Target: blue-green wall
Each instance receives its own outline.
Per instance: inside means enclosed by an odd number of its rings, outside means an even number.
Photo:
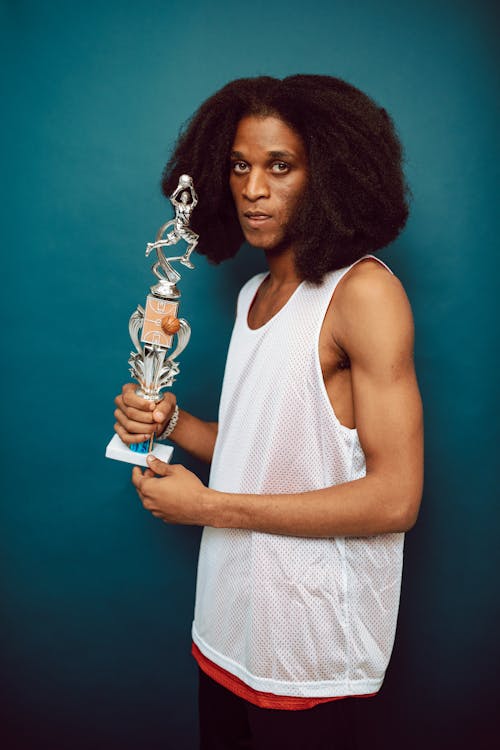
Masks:
[[[370,705],[370,722],[363,728],[371,747],[433,747],[477,748],[492,719],[498,661],[498,504],[493,501],[496,444],[493,286],[498,276],[495,198],[498,188],[496,112],[498,17],[491,2],[319,1],[311,5],[290,0],[229,4],[220,0],[184,2],[2,1],[0,7],[2,70],[2,300],[3,306],[1,571],[2,731],[8,748],[119,748],[123,750],[195,747],[196,730],[196,673],[189,649],[199,529],[164,526],[143,510],[129,481],[129,467],[103,459],[103,449],[113,430],[113,397],[127,377],[128,315],[143,298],[152,277],[143,250],[169,212],[158,188],[161,171],[180,126],[205,97],[232,78],[261,74],[322,73],[342,76],[371,95],[393,114],[406,149],[408,177],[414,193],[411,218],[403,236],[382,255],[406,285],[416,320],[416,361],[426,414],[426,487],[419,523],[408,537],[400,621],[392,664],[380,697]],[[182,280],[183,312],[194,328],[191,344],[182,357],[177,392],[180,404],[203,417],[214,419],[238,287],[262,262],[248,247],[235,262],[214,269],[203,260]],[[206,474],[178,450],[177,459]]]

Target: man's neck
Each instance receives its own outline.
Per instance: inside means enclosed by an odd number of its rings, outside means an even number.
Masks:
[[[296,268],[293,250],[291,248],[276,255],[270,254],[266,254],[270,274],[269,285],[269,289],[278,289],[286,286],[297,285],[300,283],[301,279],[298,274]]]
[[[284,251],[276,254],[266,254],[270,274],[259,287],[258,292],[249,310],[247,320],[250,329],[257,329],[265,324],[283,308],[298,287],[301,281],[296,271],[293,252]]]

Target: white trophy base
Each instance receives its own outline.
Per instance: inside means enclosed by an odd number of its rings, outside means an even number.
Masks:
[[[136,452],[132,450],[125,444],[124,444],[116,433],[108,444],[106,448],[105,456],[112,459],[133,464],[138,466],[147,467],[147,463],[146,459],[149,454]],[[173,447],[158,443],[154,443],[151,453],[156,457],[165,463],[169,463],[173,452]]]

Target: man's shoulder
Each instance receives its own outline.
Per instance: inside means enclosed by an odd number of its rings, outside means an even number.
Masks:
[[[408,298],[401,282],[396,275],[378,261],[372,258],[366,258],[352,266],[341,279],[335,293],[335,309],[340,312],[349,310],[368,309],[380,305],[408,305]]]
[[[375,259],[367,258],[353,266],[340,281],[334,296],[334,304],[330,307],[331,322],[336,340],[347,342],[354,337],[365,336],[372,331],[379,334],[384,329],[395,334],[413,330],[413,319],[409,301],[402,283],[393,273]]]

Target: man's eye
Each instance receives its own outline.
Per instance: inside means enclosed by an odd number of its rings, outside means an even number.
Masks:
[[[276,173],[284,173],[288,172],[290,168],[289,164],[288,164],[284,162],[275,162],[272,166],[272,171]]]
[[[248,169],[248,165],[244,162],[240,161],[236,162],[232,162],[232,168],[233,172],[237,174],[241,174],[245,173]]]

